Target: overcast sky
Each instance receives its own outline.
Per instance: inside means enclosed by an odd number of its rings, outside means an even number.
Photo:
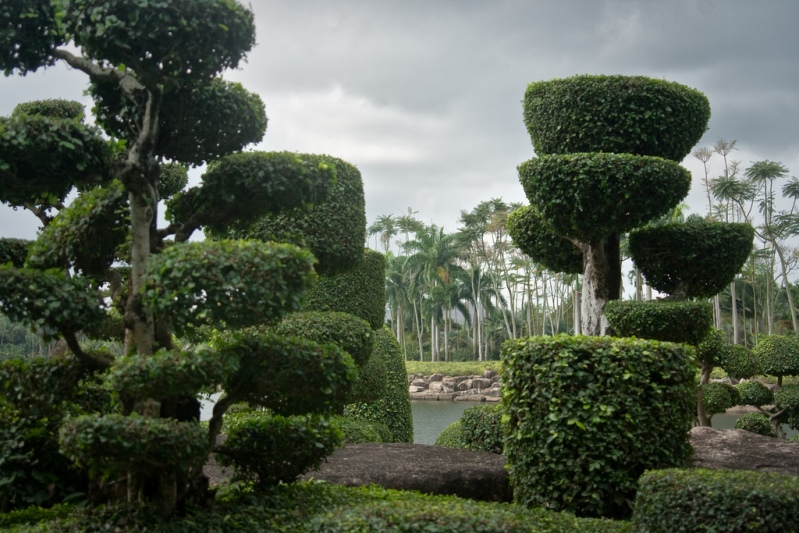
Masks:
[[[528,82],[581,74],[644,75],[681,83],[706,93],[713,108],[709,128],[698,146],[710,146],[719,138],[739,141],[733,156],[745,168],[757,160],[781,161],[799,177],[799,1],[793,0],[606,0],[384,0],[253,0],[258,43],[241,69],[224,75],[263,97],[270,122],[265,138],[255,149],[331,154],[357,166],[363,175],[368,223],[380,214],[400,214],[413,207],[420,219],[456,231],[460,210],[470,210],[482,201],[499,196],[509,202],[526,201],[515,169],[520,162],[535,156],[522,120],[521,100]],[[59,66],[24,77],[0,78],[0,115],[9,115],[16,104],[27,100],[60,97],[91,103],[83,94],[87,80],[82,73]],[[2,208],[0,215],[1,236],[33,238],[38,222],[33,215]],[[687,200],[692,212],[703,214],[707,211],[701,163],[689,155],[683,163],[694,175],[694,185]],[[720,156],[710,160],[714,177],[723,170]],[[195,182],[200,171],[191,172]]]

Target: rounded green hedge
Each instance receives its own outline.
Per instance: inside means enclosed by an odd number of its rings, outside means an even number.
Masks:
[[[774,400],[774,396],[772,392],[767,386],[760,382],[753,381],[741,383],[736,386],[740,397],[740,405],[750,405],[756,407],[760,407],[773,404]]]
[[[686,223],[677,223],[646,227],[633,230],[629,235],[629,246],[633,260],[651,286],[659,291],[685,298],[708,298],[717,294],[734,279],[751,252],[755,229],[749,224],[739,223],[707,222],[699,218]]]
[[[364,320],[349,313],[331,312],[307,311],[287,314],[273,329],[278,335],[303,337],[319,343],[333,343],[352,356],[356,364],[360,367],[370,358],[374,345],[374,336],[370,325]]]
[[[686,343],[696,346],[704,340],[711,329],[713,317],[711,305],[706,302],[668,301],[664,300],[634,301],[613,300],[607,303],[604,312],[615,334],[620,337],[635,337],[662,341]]]
[[[739,429],[765,436],[773,436],[773,430],[768,416],[762,413],[743,413],[738,419],[735,425],[735,429]]]
[[[535,208],[531,206],[525,206],[510,213],[507,220],[507,229],[515,245],[523,252],[548,269],[557,272],[577,274],[583,272],[583,254],[573,243],[557,235]]]
[[[799,487],[794,476],[766,472],[698,469],[664,469],[649,471],[641,477],[633,518],[633,530],[694,533],[723,531],[776,533],[784,531],[799,521]]]
[[[365,248],[361,262],[349,271],[328,276],[320,276],[318,280],[311,288],[302,307],[303,311],[340,311],[360,317],[367,321],[374,330],[378,330],[384,325],[386,308],[385,277],[385,255]]]
[[[707,415],[710,416],[723,412],[730,408],[741,404],[741,398],[738,389],[728,383],[712,382],[702,386],[702,394],[703,402]]]
[[[761,337],[756,345],[752,349],[752,354],[762,373],[778,377],[780,385],[783,376],[799,375],[799,342],[795,338],[783,335],[769,335]]]
[[[502,348],[503,405],[509,418],[504,449],[516,503],[572,512],[580,516],[628,517],[639,477],[646,469],[687,466],[692,452],[688,437],[696,407],[695,362],[692,349],[684,345],[647,340],[562,335],[554,337],[532,337],[507,341]]]
[[[367,403],[361,402],[348,405],[345,409],[345,416],[385,424],[391,432],[392,436],[391,442],[398,442],[413,443],[413,426],[409,392],[402,351],[393,334],[388,328],[384,327],[375,331],[375,343],[374,354],[382,357],[386,365],[387,382],[384,396],[376,401]]]
[[[460,421],[462,438],[466,449],[491,452],[502,455],[504,442],[504,431],[501,420],[505,410],[501,404],[476,406],[465,410]]]
[[[678,162],[688,154],[705,132],[710,116],[710,105],[705,95],[698,91],[677,83],[640,76],[608,76],[582,75],[563,79],[535,82],[528,85],[524,98],[524,120],[536,152],[540,155],[585,152],[610,152],[662,157]]]
[[[545,155],[522,163],[518,168],[520,181],[530,202],[558,235],[574,238],[587,242],[617,232],[627,232],[654,218],[664,215],[687,195],[691,184],[691,173],[674,162],[660,158],[608,153],[575,153],[562,155]]]
[[[54,118],[83,120],[85,116],[84,104],[76,101],[63,99],[47,99],[45,100],[40,100],[24,102],[17,105],[12,112],[11,116],[16,117],[24,115],[40,115]]]
[[[758,361],[755,357],[751,349],[740,345],[726,345],[720,363],[721,366],[730,377],[736,379],[749,379],[762,373]]]
[[[337,179],[326,199],[312,206],[309,210],[301,212],[286,212],[262,218],[251,225],[231,232],[231,236],[289,242],[310,248],[319,263],[315,266],[318,273],[330,275],[346,271],[357,266],[362,260],[364,243],[366,239],[366,223],[363,181],[360,173],[356,167],[340,159],[322,155],[308,155],[309,160],[317,160],[335,167]]]
[[[434,445],[454,449],[465,449],[466,447],[463,437],[462,424],[460,419],[454,422],[443,429],[436,439]]]

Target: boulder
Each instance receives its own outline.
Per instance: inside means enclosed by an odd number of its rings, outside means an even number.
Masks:
[[[459,391],[464,391],[473,389],[472,384],[473,380],[471,379],[466,379],[458,383],[456,389]]]
[[[491,370],[487,369],[485,370],[484,370],[481,377],[489,379],[493,378],[493,377],[497,376],[497,373]]]
[[[478,389],[486,389],[490,388],[492,384],[491,379],[485,378],[474,378],[472,382],[471,388]]]
[[[799,442],[763,436],[742,430],[722,430],[698,426],[690,430],[690,442],[695,451],[692,460],[692,466],[697,467],[720,469],[763,471],[799,476]]]
[[[437,392],[450,393],[454,392],[454,387],[452,383],[440,381],[432,381],[429,385],[429,390],[432,392]]]
[[[415,444],[395,443],[350,444],[335,451],[322,466],[319,471],[306,473],[303,479],[325,480],[330,483],[348,486],[376,484],[389,489],[416,490],[430,494],[447,494],[476,500],[505,502],[511,500],[512,494],[503,456],[491,453]]]
[[[436,382],[440,381],[444,378],[443,374],[439,373],[435,373],[429,377],[429,381],[432,382]]]
[[[418,379],[414,379],[411,385],[415,387],[423,389],[427,389],[429,385],[427,381],[423,379],[417,378]]]

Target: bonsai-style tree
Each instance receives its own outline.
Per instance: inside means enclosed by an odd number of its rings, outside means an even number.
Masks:
[[[678,165],[704,133],[710,114],[709,102],[702,93],[675,83],[635,76],[576,76],[571,78],[531,83],[524,97],[524,119],[538,157],[519,165],[519,175],[530,205],[513,213],[509,220],[509,231],[519,248],[545,266],[558,271],[583,274],[582,309],[582,332],[591,335],[603,334],[608,327],[601,318],[606,302],[619,298],[621,290],[620,235],[668,212],[688,194],[691,182],[691,173]]]
[[[0,305],[6,315],[65,341],[74,357],[87,367],[107,371],[123,405],[120,413],[72,418],[60,428],[61,452],[90,471],[111,476],[120,496],[130,501],[154,501],[167,511],[186,495],[215,441],[226,409],[239,400],[266,407],[281,416],[339,411],[356,372],[352,357],[338,346],[246,328],[275,324],[288,312],[296,311],[315,276],[313,254],[295,245],[249,240],[188,241],[201,227],[217,231],[234,224],[244,225],[266,216],[322,203],[336,179],[337,166],[324,158],[290,153],[235,153],[262,138],[267,123],[259,97],[217,76],[225,69],[236,67],[254,43],[253,13],[234,0],[174,0],[167,2],[132,2],[124,0],[21,0],[0,5],[0,66],[6,74],[24,74],[61,62],[88,75],[98,128],[84,126],[76,117],[36,114],[35,107],[0,121],[0,202],[32,210],[46,225],[37,240],[0,268]],[[117,310],[124,320],[125,357],[115,359],[106,353],[83,350],[78,332],[101,328],[110,306]],[[159,200],[176,192],[173,165],[197,165],[209,162],[200,186],[173,196],[168,205],[168,227],[156,227]],[[201,388],[219,386],[226,392],[214,408],[208,431],[198,424],[199,409],[194,397]],[[223,330],[210,344],[179,350],[172,336],[193,333],[200,325]],[[77,187],[79,198],[64,208],[66,195]],[[65,46],[71,42],[80,48],[80,56]]]

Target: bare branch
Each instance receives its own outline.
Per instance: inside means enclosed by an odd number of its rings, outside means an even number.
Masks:
[[[125,72],[113,68],[103,67],[83,57],[77,56],[66,50],[62,49],[55,49],[53,55],[58,58],[63,60],[72,67],[81,71],[98,80],[117,83],[123,91],[129,94],[133,93],[134,91],[146,89],[136,78]]]

